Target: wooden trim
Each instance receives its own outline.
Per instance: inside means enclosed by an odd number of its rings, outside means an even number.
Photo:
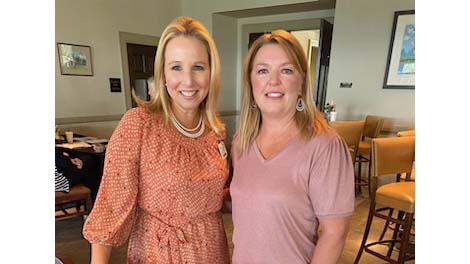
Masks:
[[[123,114],[119,114],[121,115],[114,115],[96,116],[80,117],[58,118],[55,119],[55,123],[58,125],[74,124],[79,123],[102,122],[113,121],[118,121],[122,118]],[[221,111],[218,113],[220,117],[224,117],[233,116],[239,115],[241,113],[238,111],[234,110],[232,111]]]
[[[80,117],[60,118],[56,118],[54,122],[58,125],[72,124],[79,123],[102,122],[111,121],[119,121],[122,117],[124,115],[120,114],[122,115],[114,115],[96,116]]]

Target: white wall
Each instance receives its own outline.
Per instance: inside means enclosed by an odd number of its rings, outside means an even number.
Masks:
[[[249,0],[216,0],[218,1],[210,0],[181,0],[182,4],[182,9],[183,15],[191,16],[199,20],[211,31],[213,23],[211,16],[214,13],[248,9],[267,7],[281,5],[293,4],[309,2],[313,2],[316,1],[294,0],[255,0],[257,1]]]
[[[334,99],[337,103],[338,119],[362,119],[368,114],[384,116],[388,118],[385,129],[396,130],[407,128],[414,128],[415,110],[415,90],[382,89],[394,15],[395,11],[415,9],[413,0],[396,0],[392,1],[384,0],[357,0],[353,1],[347,0],[336,0],[335,17],[328,84],[327,101]],[[340,82],[352,82],[354,86],[350,89],[339,87]]]
[[[91,46],[94,76],[71,76],[61,75],[58,65],[58,57],[56,51],[56,71],[55,75],[56,89],[56,100],[55,110],[56,118],[82,117],[116,115],[123,114],[126,110],[124,89],[128,89],[124,84],[121,62],[121,55],[119,43],[119,31],[155,36],[159,36],[165,27],[172,19],[181,14],[181,2],[169,0],[141,0],[137,1],[119,0],[85,0],[79,1],[55,0],[56,18],[56,42],[61,42]],[[109,78],[121,78],[122,93],[110,93]]]

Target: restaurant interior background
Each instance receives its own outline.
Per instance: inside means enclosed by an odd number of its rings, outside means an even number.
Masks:
[[[452,5],[452,12],[439,4],[424,4],[409,0],[336,0],[332,6],[330,1],[262,0],[258,1],[242,0],[198,0],[84,1],[57,0],[53,3],[30,3],[26,11],[23,3],[11,4],[16,12],[6,12],[0,19],[5,26],[14,22],[15,27],[5,27],[5,34],[16,40],[2,43],[5,49],[32,50],[32,42],[39,40],[34,48],[44,51],[35,55],[48,66],[22,71],[25,61],[31,61],[30,53],[23,53],[24,59],[19,61],[19,54],[6,52],[5,57],[10,62],[4,76],[10,75],[4,87],[19,87],[28,91],[21,102],[28,107],[18,107],[18,100],[9,100],[2,106],[4,122],[15,128],[0,131],[2,138],[21,138],[26,146],[45,150],[25,164],[25,159],[13,159],[2,167],[2,175],[16,175],[20,177],[6,177],[5,186],[23,185],[22,190],[34,197],[38,206],[31,206],[32,198],[17,198],[17,203],[6,203],[4,212],[15,212],[2,219],[3,234],[9,245],[2,259],[28,259],[36,263],[45,263],[54,257],[54,216],[51,212],[52,204],[52,177],[45,179],[52,169],[53,152],[51,146],[54,125],[97,137],[109,137],[122,115],[131,105],[124,43],[129,42],[155,46],[164,27],[175,17],[182,15],[192,16],[202,21],[215,38],[222,62],[222,86],[219,109],[230,134],[235,130],[240,108],[242,57],[246,53],[248,33],[285,27],[293,30],[314,29],[322,18],[332,22],[334,26],[327,91],[327,101],[332,99],[337,102],[338,120],[362,119],[369,113],[387,116],[385,131],[391,132],[415,127],[415,90],[382,89],[394,11],[418,9],[419,31],[417,35],[419,66],[416,113],[419,121],[416,125],[420,139],[416,143],[419,174],[428,176],[417,186],[418,202],[418,216],[428,218],[437,217],[437,207],[448,212],[461,212],[463,207],[457,202],[447,203],[442,201],[465,201],[466,178],[461,167],[468,162],[460,149],[469,145],[465,140],[456,144],[433,144],[442,123],[449,124],[457,131],[464,131],[460,116],[453,113],[466,113],[466,98],[455,89],[465,84],[466,66],[460,61],[469,61],[460,27],[449,27],[447,22],[451,20],[453,25],[465,25],[466,9]],[[448,236],[448,241],[468,235],[468,229],[461,229],[467,217],[454,217],[443,232],[435,232],[435,225],[418,220],[419,233],[417,251],[429,252],[420,256],[421,260],[447,259],[450,263],[465,256],[465,243],[431,243]],[[58,42],[91,46],[93,69],[93,76],[62,75],[59,69],[57,47]],[[436,55],[436,41],[442,46],[441,33],[435,32],[443,32],[452,37],[452,45],[444,50],[459,56],[446,57],[446,67],[436,67],[436,60],[442,60],[442,55]],[[11,157],[25,156],[25,147],[20,148],[14,140],[6,143]],[[110,92],[110,78],[120,78],[122,92]],[[457,185],[437,180],[441,175],[461,176]],[[1,195],[10,199],[18,196],[18,188],[7,188]],[[17,98],[18,89],[6,89],[6,98]],[[353,82],[352,89],[338,88],[341,82]],[[41,140],[31,145],[31,129]],[[11,109],[18,109],[15,115],[11,115]],[[433,190],[442,190],[437,196]],[[25,80],[20,87],[18,80]]]
[[[109,137],[124,112],[131,107],[130,87],[126,43],[156,45],[158,38],[166,25],[174,18],[181,15],[188,15],[200,20],[211,32],[219,50],[222,70],[221,77],[221,90],[218,110],[226,125],[229,140],[235,129],[240,107],[243,56],[247,50],[249,33],[269,31],[278,28],[293,30],[305,30],[318,29],[322,18],[334,24],[326,100],[336,100],[338,120],[351,120],[362,119],[368,114],[387,117],[383,130],[393,132],[414,128],[415,114],[415,89],[382,89],[384,75],[388,52],[394,12],[415,9],[414,0],[381,1],[361,0],[330,0],[310,1],[286,0],[264,1],[214,1],[210,0],[196,1],[187,0],[175,1],[171,0],[119,1],[104,0],[100,1],[56,1],[56,42],[61,42],[91,46],[93,76],[80,76],[62,75],[58,66],[55,74],[56,90],[55,110],[56,124],[61,128],[67,128],[79,133],[101,137]],[[110,78],[120,78],[122,92],[110,92]],[[351,88],[339,88],[341,82],[353,83]],[[59,59],[56,51],[56,66]],[[81,19],[86,14],[87,20]]]

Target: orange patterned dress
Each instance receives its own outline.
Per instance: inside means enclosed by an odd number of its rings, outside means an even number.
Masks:
[[[220,210],[222,205],[223,187],[228,175],[227,161],[221,157],[217,145],[224,140],[225,134],[218,135],[212,130],[195,139],[185,137],[170,125],[165,125],[161,116],[139,107],[129,110],[123,117],[112,136],[107,149],[103,177],[94,207],[86,221],[83,230],[84,237],[92,243],[114,246],[118,246],[125,242],[130,233],[127,263],[229,263],[227,242]]]

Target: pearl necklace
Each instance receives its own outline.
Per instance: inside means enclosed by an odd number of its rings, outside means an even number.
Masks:
[[[203,123],[203,118],[201,113],[200,118],[197,126],[196,127],[191,129],[187,128],[180,123],[172,113],[171,117],[171,120],[176,129],[182,134],[187,137],[192,138],[197,138],[201,136],[204,133],[205,127]],[[195,131],[198,130],[196,133],[189,133]]]

